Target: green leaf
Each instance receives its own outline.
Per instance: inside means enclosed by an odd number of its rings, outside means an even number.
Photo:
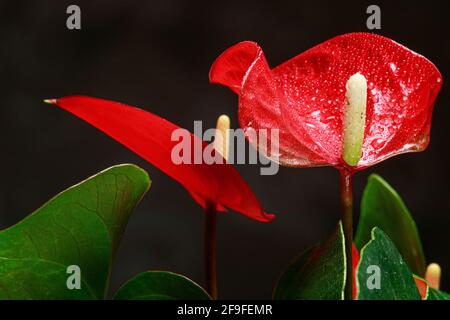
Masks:
[[[108,169],[74,186],[59,194],[19,223],[0,232],[0,299],[103,299],[107,289],[111,264],[131,212],[149,188],[151,182],[146,172],[133,165],[120,165]],[[81,289],[69,290],[66,283],[71,274],[67,274],[67,268],[72,265],[79,266],[81,273]]]
[[[340,222],[334,234],[327,240],[323,243],[309,249],[297,258],[282,275],[274,291],[274,299],[280,299],[284,300],[291,299],[303,299],[308,300],[312,299],[331,300],[340,300],[344,298],[344,293],[346,270],[344,236],[343,232],[342,223]]]
[[[174,273],[161,271],[148,271],[139,274],[123,285],[117,292],[113,298],[117,300],[209,300],[210,298],[208,294],[198,285],[189,279],[183,276]]]
[[[393,243],[385,233],[380,229],[376,227],[372,231],[372,238],[367,245],[362,248],[360,255],[360,260],[357,267],[356,272],[357,299],[364,300],[422,300],[414,280],[413,275]],[[378,286],[376,279],[379,279]]]
[[[450,294],[437,289],[429,288],[428,287],[428,292],[426,300],[450,300]]]
[[[392,239],[399,251],[414,273],[423,276],[425,272],[426,264],[421,242],[416,225],[410,213],[402,200],[395,190],[384,180],[379,175],[371,175],[364,191],[361,206],[361,214],[355,238],[355,245],[360,250],[369,241],[372,228],[379,227]]]

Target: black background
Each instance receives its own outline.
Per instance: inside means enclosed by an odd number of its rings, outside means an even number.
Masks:
[[[132,217],[115,262],[112,277],[112,290],[137,273],[150,269],[168,270],[182,273],[203,285],[202,242],[203,212],[182,187],[123,147],[80,120],[56,108],[42,103],[42,99],[80,93],[124,102],[144,108],[191,130],[194,120],[204,120],[204,127],[213,127],[217,116],[225,112],[232,117],[232,126],[236,127],[237,98],[227,88],[208,84],[208,73],[211,63],[223,50],[242,40],[253,40],[261,45],[271,66],[275,66],[303,51],[338,34],[355,31],[366,31],[366,7],[373,2],[329,1],[185,1],[179,0],[157,1],[62,1],[8,1],[0,0],[0,123],[2,162],[0,185],[0,227],[6,227],[20,220],[58,192],[111,165],[127,162],[135,163],[148,170],[153,181],[152,188]],[[221,298],[268,298],[280,272],[300,251],[326,237],[333,229],[339,217],[338,174],[333,168],[299,169],[282,168],[276,176],[260,176],[258,166],[240,165],[238,169],[260,198],[266,211],[277,213],[277,218],[270,224],[257,223],[233,212],[219,216],[219,289]],[[377,2],[382,11],[382,28],[378,33],[389,37],[426,56],[437,65],[444,77],[444,83],[435,109],[430,148],[426,152],[395,157],[358,174],[355,179],[356,208],[368,174],[377,172],[390,182],[403,197],[417,222],[428,260],[439,262],[443,269],[443,289],[450,290],[450,259],[448,244],[450,240],[449,154],[449,89],[445,80],[450,70],[450,32],[446,1],[426,1],[415,3],[408,1]],[[82,11],[82,31],[69,31],[66,27],[66,9],[69,4],[78,4]]]

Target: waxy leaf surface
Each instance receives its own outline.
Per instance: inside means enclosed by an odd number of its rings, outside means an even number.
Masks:
[[[150,181],[146,172],[133,165],[119,165],[105,170],[59,194],[33,213],[17,224],[0,232],[0,299],[104,299],[107,290],[112,262],[131,213],[134,208],[150,187]],[[68,266],[76,266],[80,268],[81,276],[81,289],[68,290],[67,281],[70,276],[67,272]]]
[[[208,294],[198,285],[191,280],[183,276],[174,273],[162,271],[148,271],[137,275],[122,286],[115,294],[114,299],[119,300],[209,300],[210,298]]]
[[[385,233],[380,229],[375,227],[372,231],[372,240],[360,251],[360,259],[356,270],[357,290],[357,300],[420,300],[421,296],[415,282],[413,275],[393,243]]]
[[[426,263],[419,234],[415,223],[411,215],[406,206],[398,194],[387,182],[377,175],[371,175],[363,194],[361,205],[361,212],[358,226],[355,238],[356,247],[361,250],[364,245],[370,240],[371,234],[371,230],[375,227],[381,228],[390,238],[394,243],[396,247],[413,272],[418,275],[423,276],[425,272]]]
[[[323,300],[340,300],[344,298],[344,290],[346,274],[345,249],[343,229],[340,222],[335,232],[328,240],[323,243],[309,249],[298,257],[288,268],[282,275],[274,291],[274,299],[285,300],[314,300],[318,299]]]

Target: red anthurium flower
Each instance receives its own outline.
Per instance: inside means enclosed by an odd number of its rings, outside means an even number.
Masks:
[[[199,164],[175,164],[172,160],[171,155],[174,147],[179,142],[171,140],[172,132],[181,128],[166,120],[146,111],[119,103],[90,97],[78,96],[73,96],[45,101],[54,104],[88,122],[128,148],[183,185],[197,202],[204,208],[209,204],[215,205],[217,211],[224,211],[228,208],[241,213],[255,220],[265,222],[270,221],[274,216],[264,212],[257,198],[243,179],[232,165],[226,163],[222,164],[207,164],[203,162]],[[203,150],[207,147],[206,143],[194,135],[190,134],[192,145],[200,145]]]
[[[242,128],[267,129],[275,128],[280,130],[279,162],[284,165],[297,167],[332,166],[357,170],[365,168],[392,156],[406,152],[421,151],[428,146],[432,109],[442,83],[442,78],[436,67],[424,57],[389,39],[378,35],[365,33],[349,33],[326,41],[274,68],[270,68],[262,50],[256,43],[247,41],[239,43],[225,51],[214,63],[210,72],[210,82],[224,84],[239,95],[239,121]],[[358,149],[359,155],[352,164],[344,160],[343,150],[345,123],[345,107],[350,98],[347,93],[351,85],[348,81],[354,75],[363,76],[364,84],[359,90],[363,90],[364,109],[360,118],[362,132]],[[355,136],[350,132],[349,137]]]

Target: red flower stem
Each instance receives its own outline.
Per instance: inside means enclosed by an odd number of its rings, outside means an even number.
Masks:
[[[205,223],[204,246],[205,269],[206,275],[206,290],[213,300],[217,299],[217,278],[216,255],[216,239],[217,213],[214,205],[208,203],[205,209]]]
[[[353,231],[353,208],[352,185],[352,177],[353,173],[345,169],[341,169],[340,172],[341,201],[341,209],[345,242],[346,264],[346,278],[345,295],[345,299],[350,300],[352,299],[352,288],[353,284],[352,267],[352,253]]]

